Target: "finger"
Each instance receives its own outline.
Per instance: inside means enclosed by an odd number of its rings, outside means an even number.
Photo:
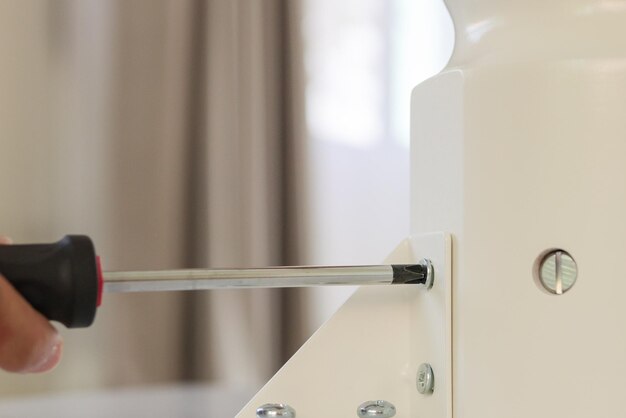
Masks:
[[[2,236],[0,234],[0,245],[6,245],[14,243],[10,237]]]
[[[32,373],[48,371],[54,368],[61,358],[63,342],[57,331],[46,318],[34,309],[13,287],[4,277],[0,276],[0,368],[12,372]]]

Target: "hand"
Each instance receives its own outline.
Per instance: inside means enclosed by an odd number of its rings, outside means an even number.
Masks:
[[[21,296],[5,278],[0,275],[0,368],[10,372],[31,373],[44,372],[54,368],[61,358],[63,342],[59,334],[46,318],[38,312],[26,301]],[[4,237],[0,237],[0,244],[10,244],[10,240]]]

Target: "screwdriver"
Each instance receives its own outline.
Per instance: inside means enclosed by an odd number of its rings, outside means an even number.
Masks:
[[[103,291],[112,292],[131,292],[222,289],[231,288],[268,288],[340,285],[420,284],[430,289],[434,279],[433,265],[427,259],[415,264],[325,267],[284,267],[253,269],[193,269],[122,272],[103,272],[92,241],[89,237],[82,235],[68,235],[54,244],[0,245],[0,272],[32,306],[50,320],[58,321],[69,328],[88,327],[93,323],[97,309],[101,305]]]

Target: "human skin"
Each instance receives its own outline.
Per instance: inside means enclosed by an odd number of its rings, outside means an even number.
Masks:
[[[15,289],[5,278],[0,275],[0,368],[6,371],[20,373],[38,373],[48,371],[54,368],[61,359],[63,344],[62,338],[48,320],[33,308]],[[11,243],[7,237],[0,237],[0,245],[7,245]]]

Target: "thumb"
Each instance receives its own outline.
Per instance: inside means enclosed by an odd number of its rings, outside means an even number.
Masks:
[[[62,340],[55,328],[20,295],[15,289],[4,277],[0,276],[0,368],[12,372],[31,373],[48,371],[55,367],[61,358],[62,350]]]

